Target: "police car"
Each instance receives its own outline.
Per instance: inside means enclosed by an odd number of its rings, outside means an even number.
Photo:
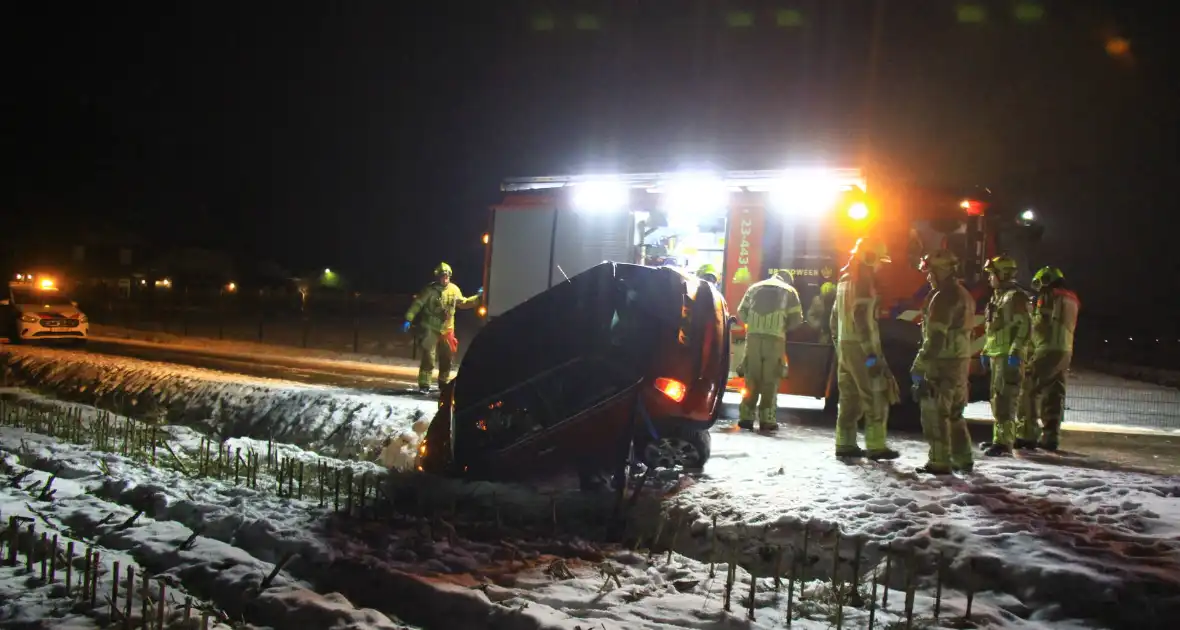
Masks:
[[[3,327],[0,331],[0,336],[5,336],[13,343],[36,341],[65,341],[80,345],[86,343],[89,325],[87,316],[80,311],[74,301],[57,287],[54,279],[47,277],[35,277],[29,274],[17,274],[16,280],[9,282],[7,296],[0,296],[0,312],[3,316]]]

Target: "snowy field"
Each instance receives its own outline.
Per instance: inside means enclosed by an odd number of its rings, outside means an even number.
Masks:
[[[773,438],[720,429],[713,435],[714,456],[702,477],[665,480],[658,494],[642,496],[628,526],[628,540],[676,553],[651,557],[602,542],[609,500],[552,484],[539,488],[446,483],[416,475],[393,474],[382,488],[396,502],[382,518],[341,518],[330,506],[192,474],[203,434],[249,452],[275,451],[311,467],[351,468],[376,478],[388,463],[403,468],[433,403],[129,360],[40,349],[6,349],[10,377],[73,403],[60,403],[25,390],[5,390],[6,404],[51,409],[66,405],[84,419],[102,417],[87,405],[169,423],[161,428],[188,475],[162,454],[156,464],[117,452],[101,453],[9,425],[0,430],[9,483],[0,496],[0,512],[94,545],[108,561],[125,557],[155,575],[176,575],[178,603],[188,595],[236,620],[283,629],[318,614],[326,627],[397,627],[398,619],[427,628],[548,628],[783,627],[789,609],[798,628],[867,627],[869,614],[878,628],[902,620],[905,596],[894,592],[885,611],[869,592],[874,575],[893,589],[914,588],[914,627],[960,627],[972,592],[972,624],[988,627],[1157,627],[1180,614],[1180,478],[1122,471],[1073,453],[980,461],[974,473],[943,480],[916,477],[911,470],[925,461],[925,446],[914,440],[894,439],[904,458],[893,464],[845,464],[832,457],[831,430],[792,426]],[[19,568],[0,568],[0,621],[26,619],[47,609],[102,620],[101,614],[56,602],[54,586],[37,587]],[[709,579],[707,562],[734,559],[738,567],[730,615],[723,614],[725,564]],[[815,578],[801,601],[796,588],[774,588],[774,574]],[[751,571],[755,576],[754,623],[745,622]],[[56,470],[53,498],[39,501],[38,487]],[[604,569],[620,571],[620,581],[603,592]],[[259,489],[275,486],[274,470],[263,470]],[[259,585],[290,554],[290,559],[266,589]],[[201,551],[178,549],[196,531]],[[135,527],[116,528],[142,508]]]
[[[51,349],[8,346],[0,350],[0,358],[6,361],[5,379],[30,384],[61,399],[84,403],[136,418],[159,418],[169,423],[185,425],[223,437],[248,437],[272,439],[346,457],[363,452],[422,417],[432,418],[436,405],[411,399],[360,393],[346,390],[140,360]]]
[[[530,498],[517,487],[484,485],[479,488],[501,493],[503,514],[486,515],[436,483],[429,501],[451,501],[450,510],[416,515],[413,498],[384,507],[358,500],[344,515],[310,489],[277,496],[275,478],[263,472],[257,484],[230,480],[227,473],[199,476],[202,437],[185,427],[166,427],[162,432],[175,458],[154,466],[114,444],[107,453],[10,425],[16,407],[27,404],[49,415],[56,404],[32,394],[9,390],[4,426],[0,426],[0,468],[9,481],[0,491],[0,513],[35,528],[18,542],[22,550],[40,533],[50,535],[60,548],[74,542],[72,594],[66,594],[65,558],[60,558],[55,583],[39,578],[39,557],[0,568],[0,623],[7,627],[101,627],[126,617],[138,628],[145,614],[153,627],[185,628],[203,617],[222,627],[319,628],[327,629],[428,628],[548,629],[781,628],[789,612],[796,627],[812,630],[830,627],[833,619],[848,627],[894,627],[911,617],[917,627],[934,627],[936,618],[961,625],[969,604],[963,593],[916,588],[908,598],[866,578],[855,587],[836,589],[823,581],[755,578],[736,565],[727,590],[728,563],[713,566],[675,553],[654,553],[591,541],[549,526],[552,507],[526,514]],[[972,596],[971,622],[984,627],[1042,628],[1005,610],[1020,606],[1012,596],[980,590]],[[371,465],[337,461],[285,446],[282,456],[312,466],[351,467],[354,475],[375,471]],[[83,407],[59,405],[88,428],[113,419]],[[242,438],[229,446],[260,452],[279,447]],[[894,568],[891,579],[897,589],[908,574]],[[601,505],[601,499],[574,496],[572,502]],[[134,588],[128,588],[127,567],[134,568]]]

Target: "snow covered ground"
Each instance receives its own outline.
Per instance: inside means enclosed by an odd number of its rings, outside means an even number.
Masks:
[[[917,548],[927,563],[940,552],[952,568],[950,582],[962,586],[964,579],[1011,593],[1042,612],[1054,607],[1059,614],[1114,619],[1142,610],[1180,609],[1180,477],[1155,476],[1093,468],[1102,463],[1069,454],[978,460],[974,474],[944,480],[919,477],[911,471],[925,461],[925,445],[912,440],[893,439],[903,456],[897,463],[848,465],[832,458],[831,431],[798,427],[778,438],[739,433],[715,435],[707,475],[669,500],[672,519],[683,518],[684,546],[706,547],[709,543],[699,534],[712,515],[724,515],[722,528],[749,528],[745,551],[753,563],[764,545],[802,546],[804,523],[812,523],[812,546],[816,533],[839,525],[846,536],[861,535],[872,541],[864,553],[879,554],[881,545],[891,544],[900,549]],[[829,533],[825,558],[816,562],[817,571],[830,571],[832,537]],[[840,553],[846,558],[854,552],[848,540]]]
[[[1180,478],[1120,471],[1090,458],[1067,453],[980,462],[974,474],[946,480],[918,479],[911,470],[924,461],[924,446],[913,440],[895,439],[904,457],[894,465],[847,465],[831,457],[831,430],[792,426],[775,438],[721,430],[713,435],[714,456],[704,476],[671,484],[668,495],[642,499],[629,531],[684,554],[654,565],[599,541],[608,503],[561,489],[447,484],[412,475],[392,477],[386,492],[402,501],[396,518],[371,521],[343,520],[318,505],[138,463],[5,427],[0,436],[13,475],[26,465],[38,470],[19,487],[27,487],[66,461],[59,480],[71,480],[46,507],[15,486],[0,503],[3,515],[29,515],[32,505],[64,526],[121,541],[110,553],[129,553],[152,572],[201,575],[190,591],[255,623],[284,628],[283,613],[260,613],[238,599],[293,548],[300,554],[281,573],[302,589],[271,606],[298,619],[306,606],[329,607],[343,620],[371,614],[365,607],[429,627],[731,627],[716,614],[723,585],[704,576],[713,553],[733,553],[740,565],[734,608],[739,617],[751,570],[760,577],[754,627],[779,627],[788,604],[768,579],[779,556],[805,555],[809,578],[831,577],[836,547],[840,581],[892,562],[891,587],[903,586],[905,561],[916,567],[918,617],[929,627],[939,563],[943,568],[942,616],[962,616],[965,590],[977,591],[972,618],[999,627],[1066,626],[1081,617],[1112,627],[1148,628],[1180,614]],[[34,348],[9,348],[7,375],[61,398],[169,421],[170,443],[189,459],[201,440],[193,428],[263,452],[273,436],[284,456],[316,463],[324,460],[313,451],[377,461],[386,438],[398,440],[434,411],[434,403],[136,361]],[[230,561],[208,551],[194,559],[174,548],[194,531],[226,545]],[[807,615],[828,628],[836,607],[817,581]],[[623,569],[623,586],[600,595],[602,558]],[[126,540],[142,528],[108,531],[135,511],[147,505],[142,523],[145,539]],[[863,605],[841,608],[845,627],[863,627],[869,611]],[[436,597],[425,611],[394,609],[392,592],[413,602]],[[457,507],[432,520],[407,516],[425,505]],[[24,391],[11,391],[24,404],[57,405]],[[875,623],[897,619],[896,596],[889,612],[876,611]],[[487,527],[491,512],[500,512],[507,531]],[[461,609],[473,625],[444,624]],[[556,510],[564,540],[548,536]],[[553,573],[569,567],[575,579],[556,579],[545,572]],[[310,592],[344,594],[323,601]],[[376,474],[374,465],[349,464]]]
[[[397,432],[407,429],[416,419],[433,417],[437,404],[415,398],[365,394],[339,388],[323,387],[155,362],[43,348],[11,346],[0,349],[0,356],[6,363],[5,377],[15,383],[28,383],[56,397],[92,405],[137,418],[155,417],[225,437],[250,437],[279,440],[343,457],[357,454]]]
[[[565,534],[539,535],[535,526],[548,529],[552,507],[528,513],[512,501],[535,499],[535,493],[507,486],[480,486],[501,494],[504,519],[481,512],[477,502],[467,503],[439,494],[428,499],[453,502],[450,511],[415,515],[414,498],[403,498],[392,512],[342,515],[308,488],[307,499],[274,494],[275,480],[263,470],[257,486],[195,474],[202,437],[186,427],[164,427],[173,458],[159,465],[32,432],[6,424],[0,427],[0,466],[10,482],[0,488],[0,513],[30,520],[38,530],[100,554],[97,593],[110,593],[116,580],[111,562],[150,574],[152,598],[162,579],[170,596],[143,604],[143,589],[131,589],[131,603],[126,606],[127,580],[119,584],[118,610],[129,610],[136,625],[142,609],[166,619],[165,627],[184,628],[185,603],[235,627],[352,629],[408,628],[400,619],[428,628],[565,629],[784,627],[788,611],[804,630],[828,628],[837,617],[846,628],[867,627],[870,613],[877,627],[899,627],[907,612],[903,594],[894,592],[886,608],[877,603],[885,593],[863,580],[856,595],[816,580],[785,582],[776,589],[772,579],[754,579],[753,621],[747,621],[751,576],[736,566],[730,614],[723,611],[728,564],[718,564],[713,578],[706,563],[673,553],[646,554]],[[61,566],[56,584],[47,584],[19,565],[0,568],[0,623],[6,627],[100,627],[112,620],[110,601],[65,596]],[[961,624],[968,600],[948,587],[940,595],[923,588],[915,592],[911,608],[917,627],[934,627],[934,617]],[[1046,627],[1006,612],[1019,604],[1003,593],[977,592],[972,603],[972,621],[985,627]],[[284,455],[310,465],[351,466],[356,474],[367,470],[364,464],[340,462],[285,446]],[[16,405],[36,405],[52,412],[53,403],[32,394],[8,390],[10,417]],[[243,439],[230,442],[232,447],[264,451],[269,444]],[[100,414],[80,408],[83,425],[92,428]],[[574,494],[572,501],[600,505],[602,499]],[[51,497],[42,493],[52,473]],[[891,581],[901,583],[903,573],[895,569]],[[85,564],[75,561],[75,578]],[[403,489],[414,480],[401,478]]]

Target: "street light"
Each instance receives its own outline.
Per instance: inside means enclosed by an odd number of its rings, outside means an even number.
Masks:
[[[1026,209],[1020,214],[1020,219],[1025,222],[1031,222],[1035,220],[1036,216],[1035,212],[1030,209]]]

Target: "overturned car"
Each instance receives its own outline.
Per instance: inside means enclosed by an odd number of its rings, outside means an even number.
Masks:
[[[419,448],[418,469],[426,472],[477,479],[520,479],[576,470],[583,475],[622,470],[632,456],[651,466],[701,468],[710,456],[709,428],[716,422],[729,371],[729,314],[722,296],[711,284],[674,269],[604,262],[518,305],[492,321],[471,341],[456,378],[441,393],[440,407]]]

